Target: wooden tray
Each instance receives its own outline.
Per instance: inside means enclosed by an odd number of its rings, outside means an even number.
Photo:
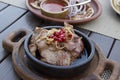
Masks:
[[[25,80],[120,80],[120,64],[114,61],[109,60],[105,58],[101,49],[95,44],[95,48],[96,48],[95,54],[93,60],[92,60],[90,65],[89,68],[84,71],[84,73],[79,76],[74,77],[69,79],[62,79],[52,78],[45,75],[34,70],[28,63],[27,58],[25,52],[23,48],[23,43],[26,36],[26,35],[30,33],[28,30],[20,29],[20,30],[13,32],[6,37],[3,41],[3,47],[8,51],[12,52],[12,56],[13,66],[15,70],[20,77]]]
[[[64,24],[62,23],[67,22],[71,24],[79,24],[88,22],[93,20],[97,18],[101,15],[102,9],[101,5],[98,0],[91,0],[91,3],[90,3],[92,6],[95,12],[95,14],[90,18],[82,20],[76,20],[64,19],[60,19],[44,16],[46,15],[42,15],[40,10],[33,8],[30,4],[30,3],[36,1],[34,0],[26,0],[26,5],[29,10],[34,14],[40,18],[42,18],[42,19],[51,21],[60,23]]]

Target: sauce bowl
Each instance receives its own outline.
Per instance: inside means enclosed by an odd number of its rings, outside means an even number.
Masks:
[[[69,11],[69,9],[67,8],[64,9],[65,6],[68,6],[68,1],[66,0],[43,0],[40,5],[41,13],[46,16],[54,18],[64,18],[68,15]]]

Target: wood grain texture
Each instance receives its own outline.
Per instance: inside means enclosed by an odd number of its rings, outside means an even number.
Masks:
[[[2,2],[4,2],[8,4],[13,5],[18,7],[27,9],[25,4],[25,0],[0,0]]]
[[[116,41],[110,54],[109,59],[111,59],[116,61],[120,63],[120,40],[116,40]]]
[[[13,68],[11,57],[11,55],[5,59],[0,65],[0,80],[20,80],[20,79],[16,73],[15,72]]]
[[[16,7],[10,6],[0,12],[0,32],[3,30],[15,21],[22,15],[27,11]]]
[[[36,26],[40,26],[41,27],[40,23],[41,24],[42,24],[40,19],[39,19],[35,16],[32,14],[28,12],[29,13],[27,13],[16,22],[7,29],[5,30],[9,31],[13,30],[11,31],[15,30],[14,31],[21,28],[29,29],[33,30]]]
[[[20,29],[20,28],[31,29],[31,30],[35,28],[35,26],[40,26],[40,20],[38,19],[30,13],[28,13],[26,14],[22,17],[16,22],[4,31],[1,33],[0,34],[0,46],[1,44],[0,49],[0,62],[8,55],[7,51],[6,53],[2,46],[2,41],[7,35],[13,31]],[[0,20],[1,20],[1,19],[0,18]]]
[[[93,41],[97,43],[104,52],[106,57],[107,57],[109,53],[109,49],[110,50],[113,43],[114,39],[100,34],[95,33],[91,33],[90,37]]]
[[[82,32],[86,35],[88,36],[90,33],[90,31],[80,28],[76,26],[74,26],[74,28]]]
[[[1,2],[0,3],[0,11],[6,7],[9,5]]]

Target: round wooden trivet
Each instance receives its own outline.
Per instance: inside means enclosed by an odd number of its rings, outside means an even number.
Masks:
[[[90,64],[89,68],[84,71],[83,74],[80,75],[72,78],[64,79],[52,78],[36,71],[28,64],[26,55],[25,54],[24,48],[23,47],[23,43],[25,38],[28,33],[29,35],[29,31],[23,29],[13,32],[6,37],[3,41],[3,47],[8,51],[12,52],[12,56],[13,66],[18,75],[24,80],[119,80],[120,76],[119,78],[120,70],[120,64],[116,62],[106,59],[103,54],[104,54],[100,48],[95,44],[95,47],[96,49],[94,57]]]

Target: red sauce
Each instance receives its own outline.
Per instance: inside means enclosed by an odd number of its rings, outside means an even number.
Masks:
[[[42,7],[47,11],[50,12],[58,12],[63,11],[63,6],[64,8],[65,4],[54,2],[45,2]]]

